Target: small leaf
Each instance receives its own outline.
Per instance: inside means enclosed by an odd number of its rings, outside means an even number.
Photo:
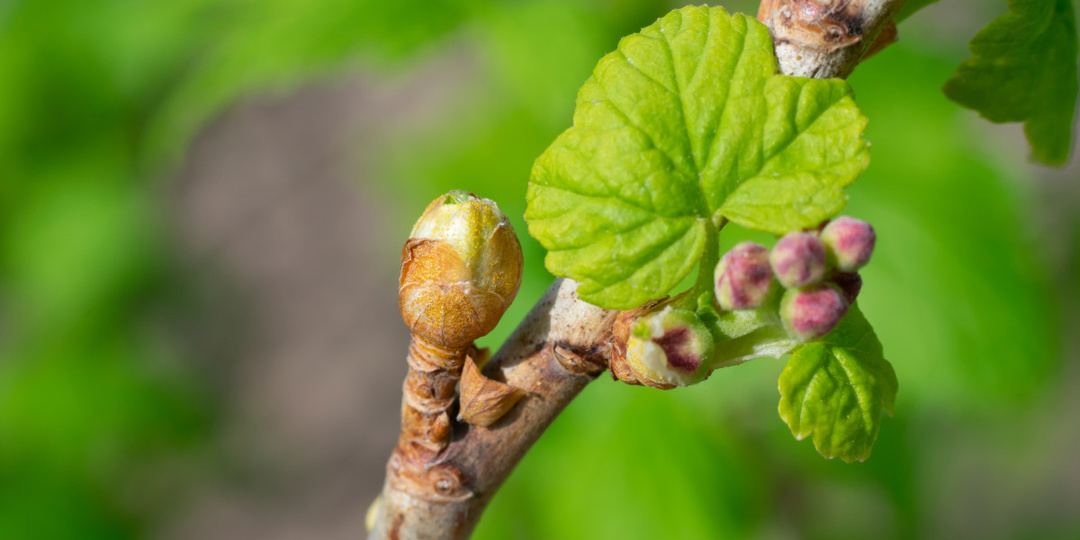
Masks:
[[[487,427],[503,416],[527,393],[523,390],[488,378],[482,374],[471,356],[468,356],[464,366],[460,384],[460,397],[461,407],[459,418],[471,424]]]
[[[625,37],[615,51],[603,57],[579,93],[573,124],[536,160],[530,180],[526,217],[530,232],[549,252],[545,262],[552,273],[580,281],[579,294],[585,300],[609,309],[629,309],[665,295],[695,267],[702,255],[708,221],[722,216],[747,227],[778,233],[813,226],[838,212],[847,200],[842,191],[868,164],[867,143],[860,138],[866,121],[853,102],[851,89],[844,81],[795,78],[777,75],[771,37],[766,27],[744,14],[728,15],[722,8],[692,7],[678,8],[639,33]]]
[[[996,123],[1023,121],[1034,158],[1047,165],[1062,165],[1068,160],[1071,147],[1072,128],[1078,91],[1077,72],[1078,49],[1075,17],[1071,0],[1009,0],[1010,12],[997,18],[977,34],[969,45],[973,56],[961,63],[955,75],[946,83],[945,92],[949,98],[966,107],[977,110],[984,118]]]
[[[780,398],[779,413],[798,440],[811,435],[817,451],[827,458],[838,457],[847,462],[866,460],[880,428],[880,414],[883,407],[891,416],[898,384],[893,369],[884,358],[881,345],[869,324],[854,305],[837,328],[819,341],[806,344],[794,352],[779,379]]]

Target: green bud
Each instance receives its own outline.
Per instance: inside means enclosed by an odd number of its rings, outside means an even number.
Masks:
[[[626,347],[626,364],[639,381],[650,386],[665,388],[693,384],[705,379],[710,372],[714,346],[712,335],[694,311],[668,307],[644,316],[634,322]]]

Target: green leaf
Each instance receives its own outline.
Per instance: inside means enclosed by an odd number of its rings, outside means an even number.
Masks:
[[[945,87],[946,96],[964,106],[977,110],[985,118],[996,123],[1024,121],[1027,138],[1032,147],[1033,157],[1047,165],[1061,165],[1068,160],[1071,147],[1072,127],[1078,90],[1077,73],[1078,50],[1075,18],[1070,0],[1009,0],[1010,12],[996,19],[976,35],[969,46],[973,56],[962,63]]]
[[[549,251],[545,264],[554,274],[579,280],[581,298],[607,308],[628,309],[665,295],[694,269],[702,253],[709,220],[725,217],[747,227],[777,233],[812,226],[838,212],[847,200],[842,191],[868,164],[867,144],[860,137],[866,121],[853,102],[851,89],[844,81],[802,79],[777,75],[771,37],[765,26],[742,14],[728,15],[722,8],[688,7],[673,11],[639,33],[625,37],[615,51],[603,57],[579,93],[573,127],[562,133],[535,163],[530,180],[526,216],[530,233]]]
[[[900,12],[898,13],[894,19],[897,23],[902,22],[917,12],[929,6],[936,3],[940,0],[907,0],[903,5]]]
[[[878,433],[882,407],[892,415],[898,382],[892,367],[883,357],[882,346],[862,313],[854,306],[838,327],[819,342],[810,343],[796,350],[779,378],[780,400],[779,413],[798,440],[811,435],[819,453],[828,458],[838,457],[847,462],[866,460]]]

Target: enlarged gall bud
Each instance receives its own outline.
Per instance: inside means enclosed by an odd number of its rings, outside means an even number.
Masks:
[[[728,311],[746,309],[753,309],[761,306],[767,297],[771,288],[773,277],[769,262],[769,249],[753,242],[745,241],[736,245],[722,257],[715,270],[714,277],[716,286],[715,295],[721,308]]]
[[[399,294],[399,305],[403,318],[414,334],[430,344],[451,349],[463,347],[492,330],[516,295],[520,282],[523,262],[520,244],[509,222],[494,202],[464,191],[456,190],[434,200],[415,224],[410,237],[403,249]]]
[[[774,247],[770,256],[772,268],[780,282],[787,288],[794,288],[806,286],[820,281],[825,273],[826,263],[826,247],[816,235],[800,232],[794,232],[784,235]]]
[[[793,337],[801,341],[809,341],[826,335],[835,327],[848,311],[849,305],[842,292],[834,285],[818,284],[805,288],[787,290],[781,301],[780,313],[784,326]]]
[[[876,240],[876,233],[870,224],[861,220],[845,216],[841,216],[828,224],[823,230],[820,236],[828,251],[829,262],[841,271],[848,272],[856,271],[868,262],[872,254]]]
[[[713,337],[699,317],[692,311],[668,307],[635,320],[626,345],[626,365],[638,381],[649,386],[664,388],[689,385],[705,379],[709,374],[710,362],[714,349]]]

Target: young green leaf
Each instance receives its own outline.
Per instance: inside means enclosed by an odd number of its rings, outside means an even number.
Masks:
[[[1077,75],[1078,50],[1075,17],[1071,0],[1009,0],[1010,12],[996,19],[976,35],[969,45],[973,56],[962,63],[945,87],[946,96],[964,106],[977,110],[985,118],[996,123],[1024,121],[1027,138],[1032,147],[1033,157],[1048,165],[1063,165],[1068,159],[1071,147],[1072,126],[1078,90]]]
[[[637,34],[625,37],[615,51],[603,57],[579,93],[573,126],[558,137],[533,166],[526,215],[530,232],[549,251],[545,264],[554,274],[578,280],[581,298],[606,308],[629,309],[665,295],[697,265],[703,250],[709,220],[724,217],[750,228],[777,233],[813,226],[838,212],[847,200],[842,191],[868,164],[867,143],[860,138],[866,121],[854,103],[851,90],[844,81],[803,79],[777,75],[771,37],[766,27],[744,14],[728,15],[722,8],[690,7],[675,10]]]
[[[838,327],[819,341],[802,346],[794,352],[779,379],[780,399],[779,413],[798,440],[810,435],[819,453],[828,458],[838,457],[847,462],[866,460],[878,433],[882,408],[892,414],[897,386],[896,376],[890,364],[884,359],[881,345],[869,324],[856,306],[852,307]]]

